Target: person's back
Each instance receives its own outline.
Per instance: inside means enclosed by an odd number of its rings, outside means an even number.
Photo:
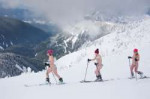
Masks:
[[[52,55],[49,57],[50,66],[54,67],[54,59]]]

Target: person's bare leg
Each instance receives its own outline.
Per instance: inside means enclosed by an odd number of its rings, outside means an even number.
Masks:
[[[99,74],[97,67],[95,71],[96,76],[100,75]]]
[[[49,68],[48,69],[46,72],[46,78],[49,78],[49,73],[53,71]]]
[[[57,77],[61,83],[63,82],[63,78],[61,77],[60,76],[57,71],[57,69],[56,67],[53,71],[53,72]]]
[[[59,80],[61,78],[57,71],[57,69],[54,69],[53,72],[57,77]]]
[[[50,82],[49,77],[49,73],[53,71],[49,68],[48,69],[46,72],[46,81],[49,82]]]
[[[139,67],[137,62],[135,69],[135,72],[141,76],[142,79],[143,75],[143,72],[139,71],[138,72],[138,67]]]
[[[98,81],[98,79],[102,80],[102,77],[100,71],[102,67],[100,64],[98,67],[97,65],[95,72],[97,79]]]

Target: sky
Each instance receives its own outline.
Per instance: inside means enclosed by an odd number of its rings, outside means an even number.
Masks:
[[[16,8],[24,8],[29,10],[34,13],[33,14],[33,15],[38,16],[43,16],[47,19],[61,26],[69,24],[83,20],[84,16],[95,11],[98,11],[104,14],[109,17],[110,16],[138,16],[142,15],[146,13],[150,7],[150,0],[0,0],[0,5],[1,3],[2,7],[15,9]]]

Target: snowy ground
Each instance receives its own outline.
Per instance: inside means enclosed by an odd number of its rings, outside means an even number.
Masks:
[[[32,85],[43,83],[45,79],[45,71],[44,71],[37,73],[32,73],[22,74],[21,76],[9,78],[1,79],[0,82],[0,99],[40,99],[44,98],[45,99],[49,98],[60,99],[60,98],[67,99],[83,99],[81,98],[88,99],[94,98],[111,99],[149,99],[150,95],[149,93],[150,91],[150,79],[138,79],[137,81],[134,79],[131,80],[127,78],[130,76],[129,73],[128,61],[126,52],[123,53],[125,54],[120,55],[120,54],[103,58],[105,64],[102,71],[104,81],[106,79],[114,79],[109,81],[104,82],[88,83],[80,83],[78,82],[84,78],[84,76],[86,65],[86,60],[81,61],[77,64],[81,64],[79,65],[75,64],[69,67],[65,66],[62,68],[58,67],[60,72],[59,73],[63,76],[64,80],[67,84],[63,85],[56,85],[48,86],[50,85],[36,86],[26,87],[24,86],[25,84]],[[141,66],[139,69],[143,71],[145,75],[150,76],[150,66],[147,64],[150,64],[150,61],[148,60],[150,57],[149,55],[145,55],[146,53],[142,53],[143,56],[143,54],[146,56],[141,58],[147,59],[145,61],[141,62]],[[94,80],[95,78],[94,72],[95,66],[91,62],[88,69],[87,80]],[[51,82],[55,82],[52,75],[51,76],[50,74]],[[146,52],[146,50],[143,51]],[[149,48],[150,50],[150,45]]]
[[[63,85],[56,85],[48,86],[50,85],[37,86],[35,85],[45,82],[45,71],[40,72],[36,73],[25,73],[19,76],[15,77],[0,79],[0,99],[58,99],[99,99],[97,98],[104,99],[149,99],[150,95],[150,79],[138,79],[137,81],[134,79],[131,80],[127,78],[130,76],[129,67],[129,61],[127,58],[128,55],[132,55],[132,51],[135,47],[139,49],[140,55],[141,57],[139,70],[143,71],[145,75],[150,77],[150,53],[149,55],[150,47],[150,18],[149,18],[137,24],[137,25],[134,29],[130,29],[124,32],[120,33],[113,33],[106,36],[96,41],[92,44],[85,48],[79,51],[65,56],[60,59],[56,62],[59,72],[62,77],[67,84]],[[111,80],[106,82],[84,83],[80,83],[78,82],[84,79],[85,69],[87,65],[87,58],[93,58],[93,53],[96,48],[100,48],[100,54],[102,54],[103,62],[104,65],[102,71],[102,75],[104,80]],[[89,80],[95,80],[94,70],[95,70],[94,62],[90,62],[86,79]],[[54,77],[50,74],[51,82],[55,83]],[[26,84],[34,86],[29,87],[25,87]]]

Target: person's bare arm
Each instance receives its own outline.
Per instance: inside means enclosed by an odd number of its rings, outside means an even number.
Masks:
[[[92,61],[96,60],[96,55],[94,59],[91,59],[91,61]]]

